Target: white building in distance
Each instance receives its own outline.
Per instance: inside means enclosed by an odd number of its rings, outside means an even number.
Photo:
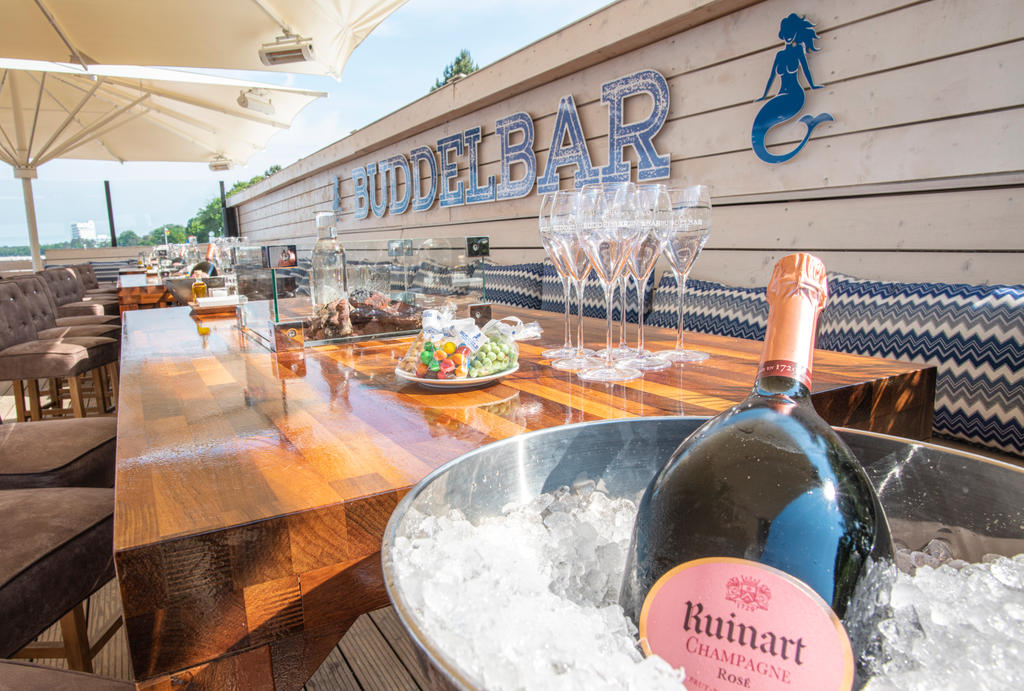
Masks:
[[[85,222],[70,223],[71,231],[71,240],[96,240],[96,230],[94,220],[89,220]]]

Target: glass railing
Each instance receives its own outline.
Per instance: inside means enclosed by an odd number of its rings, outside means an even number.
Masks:
[[[348,242],[341,240],[344,248],[343,273],[322,272],[313,276],[312,250],[296,250],[295,266],[266,267],[266,252],[250,252],[250,262],[235,266],[238,293],[246,299],[238,308],[239,329],[269,349],[277,351],[312,347],[320,345],[411,335],[420,332],[422,311],[451,305],[459,315],[486,318],[486,265],[478,253],[482,237],[470,238],[434,238]],[[276,245],[269,252],[272,263],[282,249]],[[256,256],[262,257],[261,265],[256,265]],[[314,295],[323,297],[315,305]]]

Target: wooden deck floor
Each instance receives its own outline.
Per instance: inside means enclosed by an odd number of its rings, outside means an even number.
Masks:
[[[401,626],[393,608],[387,607],[362,616],[334,648],[326,660],[304,687],[308,691],[414,691],[428,687],[416,660],[412,642]],[[130,681],[132,676],[123,629],[120,629],[93,661],[94,674]],[[112,580],[89,599],[88,618],[91,638],[98,635],[98,628],[120,609],[120,600],[116,582]],[[61,641],[59,625],[55,624],[39,637],[39,641]],[[66,669],[64,660],[39,660],[38,663]]]

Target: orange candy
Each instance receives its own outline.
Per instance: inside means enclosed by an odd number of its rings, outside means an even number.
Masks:
[[[460,353],[455,352],[449,355],[448,359],[452,361],[457,367],[461,367],[464,361],[464,356]]]

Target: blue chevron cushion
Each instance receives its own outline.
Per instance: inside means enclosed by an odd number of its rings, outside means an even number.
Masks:
[[[442,263],[430,260],[424,260],[416,267],[412,280],[412,291],[430,294],[443,294],[451,292],[452,284],[452,267]]]
[[[403,291],[411,289],[412,285],[412,281],[417,268],[416,266],[406,266],[392,261],[390,271],[390,287],[392,291]]]
[[[560,312],[564,312],[564,299],[562,283],[549,259],[544,261],[543,292],[541,310]],[[584,285],[584,316],[599,318],[605,318],[605,300],[603,288],[595,272],[591,271]],[[635,283],[630,280],[626,294],[626,313],[628,322],[637,323],[637,289]],[[645,314],[649,313],[652,302],[653,290],[653,282],[649,280],[645,292]],[[572,297],[570,308],[571,314],[576,314],[576,298],[575,287],[569,286]],[[613,309],[613,319],[618,320],[620,316],[619,302],[617,297]]]
[[[683,322],[685,330],[763,341],[768,315],[768,306],[764,287],[750,288],[731,286],[691,278],[686,281]],[[649,324],[669,328],[678,328],[678,291],[674,274],[667,270],[662,276],[654,297],[653,308],[648,319]]]
[[[541,305],[543,265],[539,262],[510,265],[486,265],[483,270],[485,293],[485,299],[490,302],[532,309],[540,309]]]
[[[936,365],[937,369],[934,433],[1024,456],[1024,285],[980,285],[871,281],[829,273],[830,300],[819,322],[818,347],[835,350]]]

